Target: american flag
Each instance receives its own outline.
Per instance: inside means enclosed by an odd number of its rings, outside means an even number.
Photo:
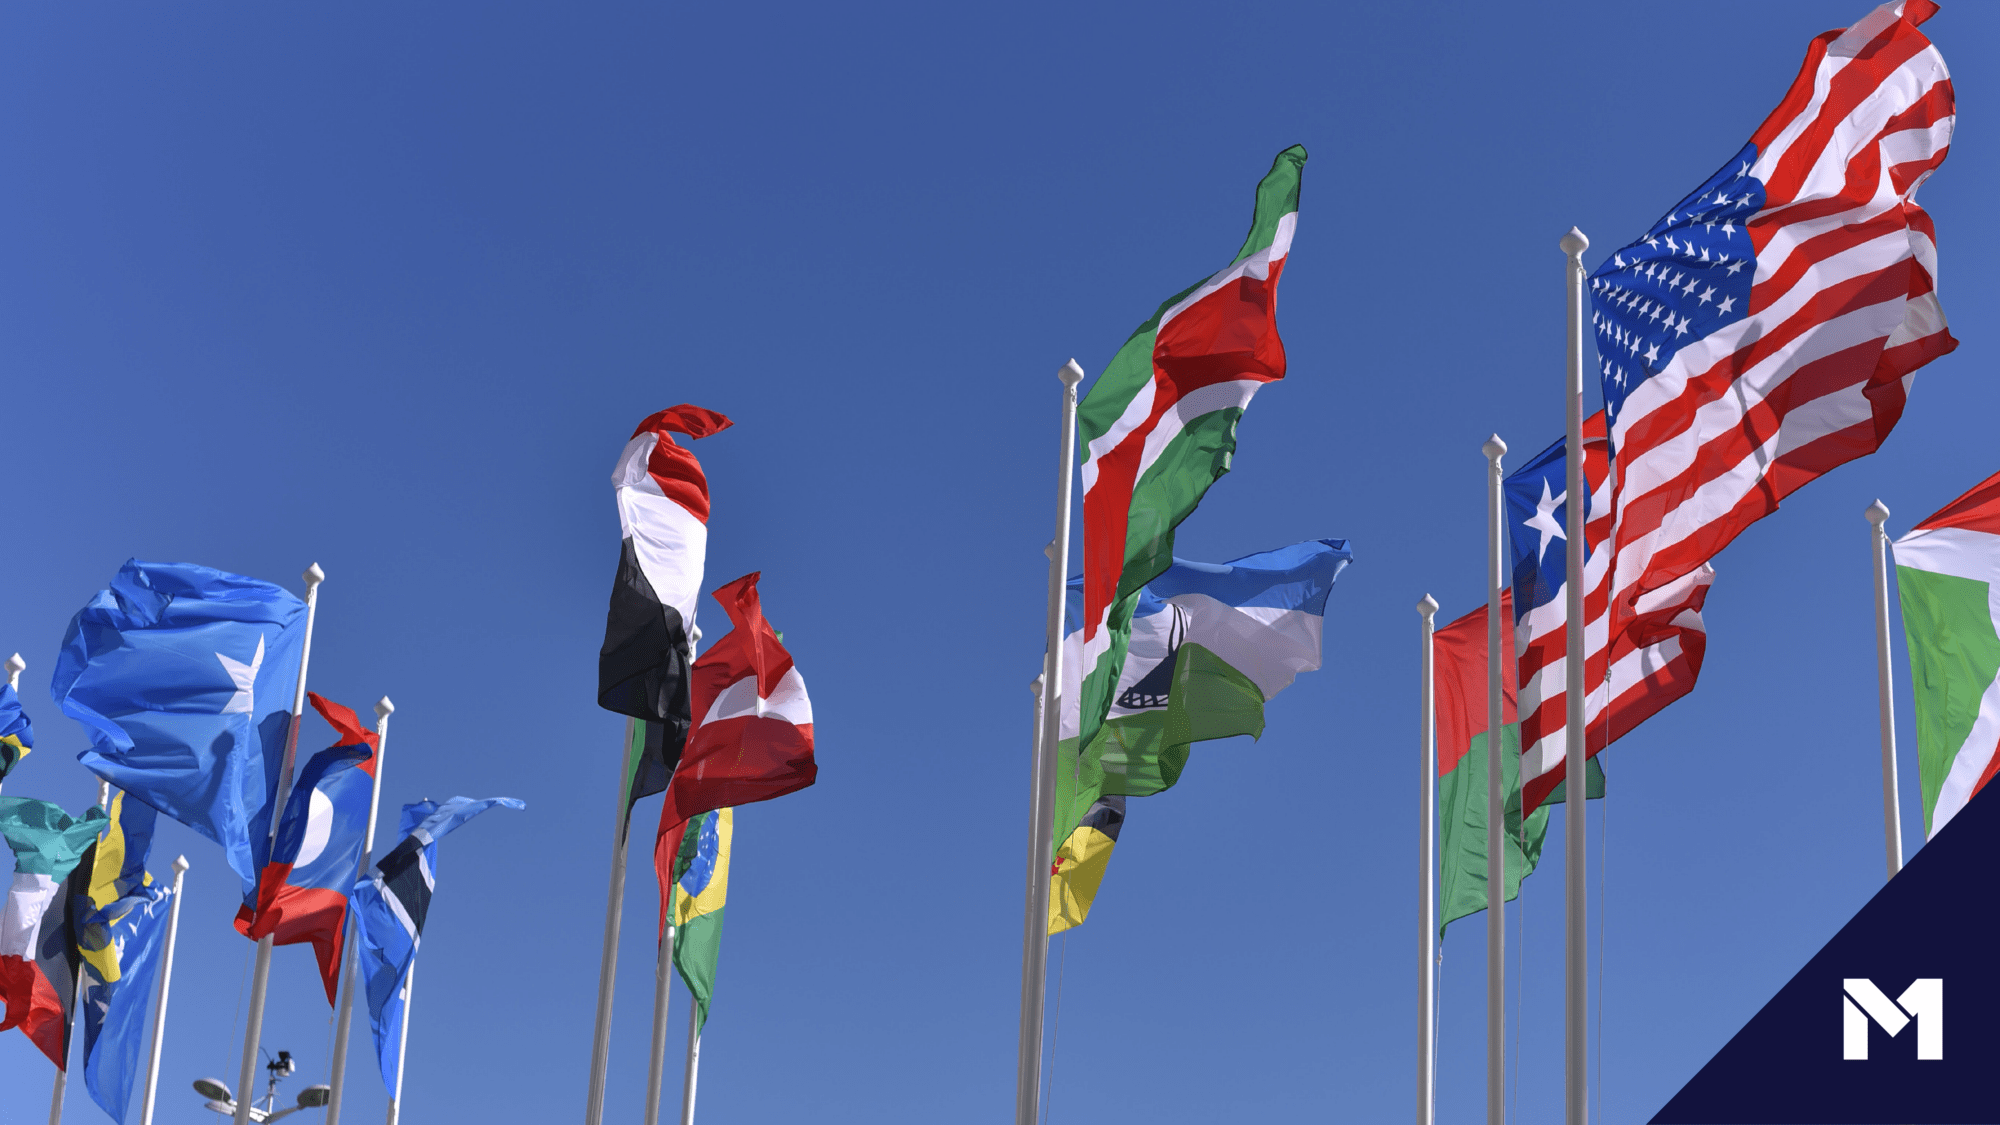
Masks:
[[[1817,476],[1877,448],[1900,417],[1914,370],[1955,347],[1935,294],[1934,226],[1913,195],[1947,154],[1954,123],[1953,91],[1944,60],[1917,26],[1938,9],[1927,0],[1886,3],[1851,28],[1818,36],[1788,94],[1737,156],[1636,241],[1616,252],[1591,275],[1593,318],[1616,466],[1610,629],[1628,633],[1751,523],[1775,510],[1781,499]]]
[[[1700,611],[1714,573],[1706,564],[1666,587],[1643,596],[1639,614],[1613,639],[1607,619],[1611,551],[1604,549],[1612,531],[1612,495],[1603,412],[1587,418],[1583,426],[1584,477],[1591,494],[1585,498],[1585,610],[1586,756],[1591,756],[1693,688],[1707,645]],[[1563,780],[1566,669],[1565,582],[1567,511],[1566,443],[1559,440],[1511,474],[1504,483],[1512,552],[1524,811],[1531,811]]]

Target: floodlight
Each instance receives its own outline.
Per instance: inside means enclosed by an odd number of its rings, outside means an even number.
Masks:
[[[297,1095],[297,1103],[300,1108],[318,1108],[326,1105],[330,1102],[331,1089],[329,1085],[319,1084],[306,1087]]]
[[[224,1102],[234,1102],[233,1094],[229,1087],[218,1079],[210,1078],[202,1078],[197,1080],[192,1084],[195,1092],[204,1097],[212,1100]]]

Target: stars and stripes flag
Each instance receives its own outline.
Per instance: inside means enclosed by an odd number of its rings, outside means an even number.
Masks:
[[[1946,157],[1954,125],[1953,90],[1943,58],[1917,27],[1938,8],[1927,0],[1884,3],[1855,26],[1816,37],[1790,90],[1739,154],[1636,241],[1616,251],[1590,275],[1592,312],[1616,471],[1609,629],[1615,637],[1701,570],[1712,556],[1796,489],[1832,468],[1877,449],[1900,416],[1914,370],[1955,347],[1937,299],[1935,229],[1913,194]]]
[[[1586,757],[1591,756],[1693,688],[1706,652],[1706,633],[1701,611],[1714,571],[1705,563],[1673,582],[1642,594],[1636,611],[1614,636],[1608,624],[1611,552],[1605,548],[1612,531],[1612,486],[1603,412],[1588,417],[1582,428],[1585,482],[1591,493],[1585,498],[1585,705]],[[1565,441],[1559,440],[1511,474],[1504,483],[1512,547],[1523,810],[1531,813],[1564,778],[1567,661],[1566,592],[1567,467]]]

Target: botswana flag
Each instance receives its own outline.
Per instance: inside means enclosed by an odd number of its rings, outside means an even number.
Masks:
[[[730,419],[717,413],[686,404],[653,413],[636,428],[612,474],[623,536],[620,561],[608,609],[605,639],[600,654],[598,701],[605,709],[637,719],[626,758],[626,805],[666,788],[680,757],[690,725],[689,678],[690,649],[705,560],[709,497],[706,479],[697,458],[667,435],[678,432],[696,440],[731,427]]]

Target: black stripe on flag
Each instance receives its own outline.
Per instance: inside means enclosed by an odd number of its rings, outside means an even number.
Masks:
[[[598,702],[604,709],[662,725],[660,738],[668,756],[677,761],[690,725],[688,635],[678,609],[661,601],[640,565],[631,539],[622,542],[620,561],[608,609],[605,639],[600,652]]]
[[[428,841],[414,834],[407,837],[376,866],[386,896],[397,908],[413,938],[420,936],[425,922],[434,884],[424,853]]]

